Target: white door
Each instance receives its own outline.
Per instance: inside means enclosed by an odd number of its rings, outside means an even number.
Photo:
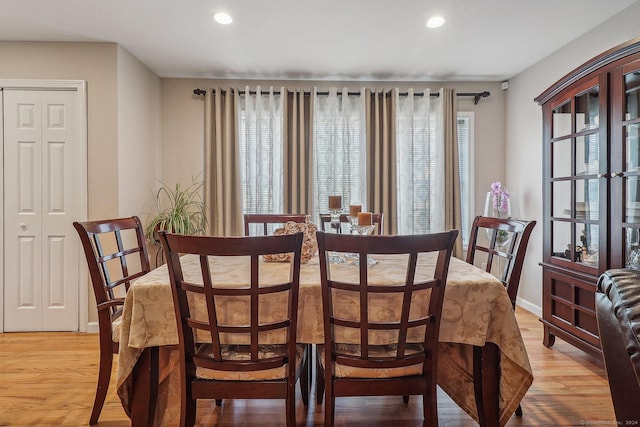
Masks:
[[[54,90],[5,90],[3,98],[4,121],[4,331],[74,331],[79,329],[79,256],[79,244],[72,225],[73,220],[81,217],[82,171],[82,151],[77,96],[74,91]]]

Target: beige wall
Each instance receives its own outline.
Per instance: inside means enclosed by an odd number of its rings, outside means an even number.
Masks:
[[[94,218],[114,216],[118,214],[118,192],[114,185],[118,180],[117,135],[117,78],[116,73],[117,45],[108,43],[51,43],[29,42],[0,42],[0,79],[67,79],[87,81],[88,143],[88,218]]]
[[[118,121],[118,209],[118,216],[139,215],[144,222],[155,213],[154,192],[156,185],[155,179],[161,177],[162,142],[161,133],[161,79],[123,48],[118,47],[117,73],[118,79],[117,83],[118,93],[117,107]]]
[[[156,214],[155,199],[154,195],[157,182],[161,177],[162,141],[161,136],[161,79],[124,48],[118,46],[117,75],[118,101],[117,99],[118,129],[118,216],[122,217],[136,215],[140,217],[144,225],[148,223],[151,217]],[[149,249],[153,266],[156,250],[151,245]]]
[[[162,181],[172,187],[175,183],[190,184],[192,176],[203,178],[204,168],[204,97],[194,95],[192,90],[198,87],[206,87],[206,81],[193,79],[162,79],[161,101],[162,111]]]
[[[322,91],[332,87],[347,87],[354,90],[364,87],[386,88],[397,87],[401,90],[412,88],[419,90],[428,88],[435,92],[441,87],[454,87],[460,92],[479,92],[487,90],[491,93],[490,97],[481,99],[478,105],[474,105],[473,98],[458,97],[460,111],[473,111],[475,115],[475,157],[474,190],[476,194],[475,204],[475,213],[480,214],[484,207],[484,197],[493,181],[504,180],[505,176],[505,93],[500,88],[500,82],[475,82],[471,83],[451,82],[386,82],[268,81],[213,80],[199,79],[162,79],[162,102],[163,180],[170,185],[176,182],[184,184],[190,183],[191,176],[203,173],[204,163],[204,97],[193,95],[193,89],[197,88],[206,89],[212,87],[243,87],[248,84],[252,88],[258,85],[264,88],[268,86],[310,89],[316,86]]]
[[[528,252],[519,290],[519,297],[526,308],[540,315],[542,300],[541,290],[542,282],[542,272],[539,263],[542,259],[542,121],[541,108],[533,100],[556,81],[572,70],[593,57],[617,45],[640,35],[637,18],[640,17],[640,3],[636,3],[619,14],[525,70],[511,80],[506,99],[506,178],[509,188],[517,199],[520,216],[527,219],[535,219],[539,222],[534,231]]]
[[[0,79],[66,79],[87,81],[88,157],[88,218],[93,219],[135,214],[144,215],[152,211],[153,179],[160,176],[161,142],[160,131],[160,79],[152,72],[124,49],[112,43],[55,43],[33,42],[0,42]]]
[[[56,43],[34,42],[0,42],[0,79],[83,80],[87,82],[87,123],[88,219],[115,217],[121,215],[142,215],[152,208],[151,204],[154,178],[160,176],[160,79],[125,50],[112,43]],[[95,303],[92,299],[88,304],[90,322],[96,320]]]

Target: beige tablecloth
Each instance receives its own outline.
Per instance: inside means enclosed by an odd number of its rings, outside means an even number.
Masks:
[[[501,349],[500,424],[505,425],[532,383],[533,375],[526,351],[509,298],[502,284],[493,276],[456,258],[452,258],[446,287],[440,335],[440,352],[438,372],[438,384],[460,407],[477,420],[477,413],[473,389],[472,346],[481,346],[488,342],[494,343]],[[125,408],[129,407],[132,383],[131,376],[134,365],[145,347],[177,345],[178,339],[173,304],[166,266],[161,266],[136,281],[129,290],[126,298],[119,339],[120,343],[117,379],[118,393]],[[315,257],[301,268],[298,329],[298,343],[323,343],[323,336],[319,265],[319,258]],[[161,366],[156,425],[172,426],[177,424],[179,412],[179,371],[177,351],[161,351]],[[249,272],[244,259],[225,260],[212,262],[212,270],[223,278],[221,285],[232,286],[246,282]],[[404,276],[406,261],[402,257],[376,257],[378,263],[370,268],[373,280],[392,282]],[[277,278],[288,273],[289,264],[263,263],[261,277],[278,282]],[[187,257],[183,267],[185,277],[199,276],[199,267],[195,257]],[[231,301],[224,305],[227,316],[237,316],[243,310],[237,302]],[[337,266],[339,273],[357,278],[358,267],[350,265]],[[389,305],[382,302],[378,311],[380,317],[384,317]],[[422,262],[434,264],[435,257],[427,257]]]

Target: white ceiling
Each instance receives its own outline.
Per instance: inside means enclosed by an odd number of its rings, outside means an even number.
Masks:
[[[499,81],[508,79],[637,1],[633,0],[303,0],[0,0],[0,41],[89,41],[119,43],[161,77],[180,77],[270,79],[434,81],[440,80],[473,81]],[[442,14],[448,20],[444,26],[436,30],[426,29],[425,22],[432,14]],[[227,11],[235,20],[230,26],[222,26],[211,21],[216,11]]]

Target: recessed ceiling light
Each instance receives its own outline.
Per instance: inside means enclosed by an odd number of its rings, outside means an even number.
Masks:
[[[221,13],[216,13],[214,16],[214,20],[219,23],[225,25],[232,23],[232,19],[230,15],[229,14],[220,12]]]
[[[429,19],[426,24],[428,28],[437,28],[441,26],[445,23],[445,18],[441,16],[434,16],[430,18]]]

